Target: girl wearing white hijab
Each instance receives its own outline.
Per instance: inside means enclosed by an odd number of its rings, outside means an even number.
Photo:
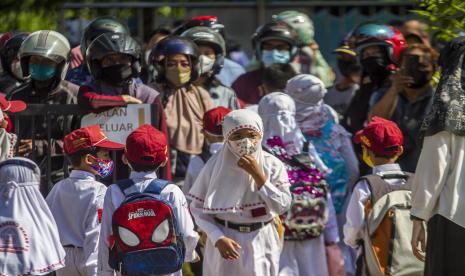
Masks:
[[[277,217],[289,208],[291,200],[288,177],[283,163],[269,153],[263,151],[261,145],[263,134],[263,128],[261,118],[255,112],[244,110],[236,110],[226,116],[223,123],[223,133],[226,143],[225,147],[210,158],[187,196],[192,200],[190,207],[196,223],[207,235],[203,272],[205,276],[230,275],[250,276],[254,275],[267,276],[277,276],[279,271],[280,239],[274,223]]]
[[[303,151],[305,140],[295,120],[295,104],[293,99],[284,93],[274,92],[263,97],[260,101],[258,107],[258,112],[264,122],[264,133],[263,146],[284,162],[288,170],[289,180],[294,189],[294,200],[301,206],[307,206],[308,212],[302,211],[302,216],[297,212],[291,211],[282,217],[285,226],[284,243],[280,261],[280,276],[297,276],[301,275],[312,276],[328,275],[328,267],[322,264],[327,264],[326,253],[326,246],[334,248],[338,251],[337,243],[339,239],[335,210],[329,192],[325,193],[323,189],[328,187],[324,181],[321,173],[314,165],[316,160],[324,165],[311,142],[307,147],[314,150],[308,150],[309,157],[313,164],[306,164],[305,169],[295,164],[298,159],[292,158],[300,155]],[[299,224],[299,228],[307,227],[300,231],[293,232],[291,225],[295,220],[306,221],[307,223]],[[309,189],[309,193],[302,193],[301,188]],[[325,204],[324,213],[316,210],[321,210]],[[315,233],[309,236],[306,231]],[[308,213],[319,215],[308,216]],[[323,202],[324,205],[318,204]],[[324,230],[320,230],[322,226]]]
[[[338,214],[342,213],[344,204],[346,200],[348,189],[359,177],[358,161],[352,146],[351,136],[337,121],[337,113],[322,101],[327,91],[322,81],[313,75],[301,74],[289,80],[286,87],[285,92],[294,99],[296,106],[296,120],[305,138],[313,143],[322,160],[333,171],[325,176],[331,189],[335,207]]]
[[[53,217],[44,199],[39,191],[40,177],[40,171],[35,163],[25,158],[12,158],[0,163],[0,275],[44,275],[64,267],[65,252],[60,242],[57,228]]]

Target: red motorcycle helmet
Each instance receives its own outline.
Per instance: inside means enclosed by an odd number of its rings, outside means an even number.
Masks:
[[[355,28],[351,33],[349,41],[354,46],[358,53],[367,47],[375,45],[383,46],[386,50],[388,57],[393,64],[397,64],[399,60],[400,54],[405,47],[406,47],[407,43],[402,34],[399,30],[392,26],[387,25],[383,24],[370,22],[371,23],[365,23]]]

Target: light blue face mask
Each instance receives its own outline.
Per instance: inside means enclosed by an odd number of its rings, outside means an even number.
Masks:
[[[35,80],[42,81],[50,79],[55,76],[56,71],[56,67],[55,66],[39,64],[29,64],[29,70],[31,77],[31,79]]]
[[[290,52],[288,51],[279,51],[275,49],[273,50],[263,50],[262,52],[262,56],[261,60],[266,68],[274,64],[284,64],[289,62],[290,60]]]

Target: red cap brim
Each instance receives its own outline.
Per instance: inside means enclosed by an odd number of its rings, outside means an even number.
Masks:
[[[125,146],[126,145],[122,144],[108,140],[107,138],[106,140],[105,140],[94,145],[95,146],[102,148],[109,149],[117,150],[121,150],[125,148]]]
[[[2,111],[5,111],[13,113],[24,111],[27,107],[26,103],[22,101],[17,100],[15,101],[8,101],[8,106]]]

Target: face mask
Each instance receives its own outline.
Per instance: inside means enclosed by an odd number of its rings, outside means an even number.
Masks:
[[[113,171],[114,167],[114,164],[112,160],[106,160],[95,157],[94,157],[97,161],[98,163],[95,165],[90,166],[97,172],[100,177],[105,178],[111,175]]]
[[[55,76],[56,72],[56,70],[55,66],[39,64],[29,64],[29,70],[31,77],[31,79],[39,81],[43,81],[48,80]]]
[[[361,67],[357,62],[356,60],[346,60],[338,59],[337,61],[337,65],[340,72],[343,76],[347,77],[351,77],[354,75],[359,73],[361,69]]]
[[[374,168],[374,165],[372,160],[368,153],[368,149],[367,151],[366,147],[362,146],[362,158],[365,163],[371,168]]]
[[[214,65],[215,61],[215,60],[208,57],[209,56],[201,55],[199,58],[200,65],[201,69],[200,73],[203,74],[209,73],[212,69]]]
[[[275,49],[276,50],[263,50],[261,60],[265,66],[265,67],[269,67],[273,64],[285,64],[289,62],[290,60],[290,52],[288,51],[279,51]]]
[[[414,79],[414,83],[409,87],[415,89],[420,88],[424,86],[431,81],[432,77],[431,72],[423,69],[423,68],[419,67],[421,68],[417,68],[413,71],[411,77]]]
[[[113,65],[108,67],[102,68],[102,79],[106,82],[110,84],[119,86],[120,85],[124,85],[132,76],[132,67],[126,64],[119,64],[117,65]]]
[[[377,84],[378,84],[385,80],[388,75],[389,75],[390,71],[388,67],[387,63],[384,57],[370,57],[361,60],[361,64],[363,68],[363,70],[367,73],[371,80]]]
[[[258,141],[253,139],[248,138],[244,138],[239,140],[233,141],[229,140],[228,142],[233,153],[239,157],[241,157],[245,155],[252,155],[257,151],[258,147]]]
[[[178,87],[182,86],[190,81],[191,75],[191,71],[190,67],[168,67],[167,69],[166,67],[166,72],[165,76],[168,81],[173,85],[176,87]]]
[[[23,79],[23,75],[21,65],[19,61],[14,61],[11,65],[11,71],[13,75],[16,79]]]

